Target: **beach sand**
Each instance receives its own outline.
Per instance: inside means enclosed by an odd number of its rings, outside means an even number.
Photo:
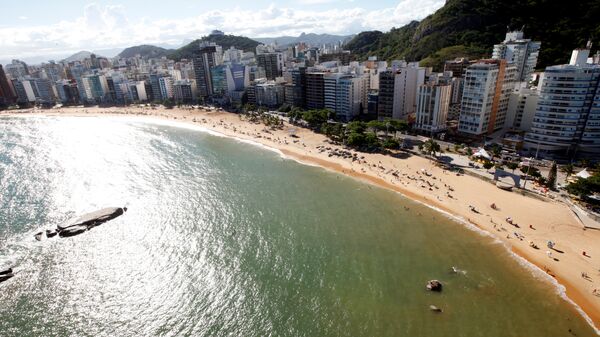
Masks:
[[[325,136],[286,123],[282,130],[267,130],[263,124],[252,123],[233,113],[193,109],[136,108],[94,108],[67,108],[47,110],[21,110],[3,113],[3,115],[26,115],[34,113],[45,115],[93,116],[110,115],[144,116],[189,123],[229,136],[256,142],[279,150],[288,157],[304,163],[316,165],[360,179],[373,184],[399,192],[408,197],[444,211],[490,233],[514,252],[552,277],[565,287],[567,297],[583,310],[598,332],[600,325],[600,297],[593,294],[594,289],[600,289],[600,231],[584,229],[567,205],[559,200],[535,198],[499,189],[493,184],[469,175],[458,175],[435,166],[431,160],[415,155],[396,157],[379,154],[370,154],[347,150],[362,159],[352,160],[329,154],[334,149],[345,150],[340,146],[330,144]],[[548,239],[556,243],[553,251],[545,247]],[[505,222],[509,216],[518,227]],[[538,249],[530,247],[529,240],[538,245]],[[474,207],[479,213],[473,212],[469,206]],[[295,137],[291,137],[290,130],[294,130]],[[498,209],[490,208],[494,202]]]

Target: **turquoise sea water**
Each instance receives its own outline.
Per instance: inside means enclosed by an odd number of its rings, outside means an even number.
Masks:
[[[30,117],[26,118],[0,118],[0,267],[16,266],[17,276],[0,285],[0,336],[490,336],[595,336],[594,331],[551,285],[521,265],[497,242],[395,193],[361,183],[353,179],[281,158],[278,154],[253,145],[192,130],[117,118],[67,117],[56,118]],[[124,216],[76,237],[35,240],[32,235],[77,215],[103,207],[125,205],[130,209]],[[445,284],[442,294],[424,290],[428,279],[439,279]],[[442,314],[429,311],[430,304],[444,309]],[[451,274],[452,265],[466,272]]]

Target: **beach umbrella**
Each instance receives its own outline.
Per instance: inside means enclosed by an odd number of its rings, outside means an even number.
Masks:
[[[478,151],[473,154],[474,157],[479,157],[484,158],[490,160],[491,158],[491,157],[484,148],[479,148]]]
[[[585,179],[589,178],[591,175],[587,170],[587,168],[584,168],[583,170],[576,174],[576,178],[577,177]]]

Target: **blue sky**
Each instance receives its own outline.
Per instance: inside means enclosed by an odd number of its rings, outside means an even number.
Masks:
[[[184,41],[197,38],[208,33],[213,29],[220,29],[227,33],[252,37],[274,37],[284,35],[298,35],[303,32],[310,33],[351,34],[374,29],[386,31],[393,27],[399,27],[413,20],[419,20],[432,13],[443,5],[446,0],[379,0],[375,1],[353,0],[286,0],[277,2],[264,0],[240,1],[225,0],[213,1],[195,1],[173,0],[164,1],[140,0],[101,1],[91,2],[72,0],[40,1],[3,1],[0,25],[0,62],[16,58],[24,59],[43,56],[57,57],[82,50],[98,51],[116,49],[143,43],[177,47]]]

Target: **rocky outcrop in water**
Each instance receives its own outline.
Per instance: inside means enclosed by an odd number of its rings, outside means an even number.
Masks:
[[[14,276],[12,267],[2,271],[0,271],[0,283],[5,281],[13,277]]]
[[[441,292],[442,290],[442,284],[440,281],[436,280],[431,280],[427,282],[426,288],[431,291]]]
[[[122,215],[127,211],[126,207],[113,207],[109,208],[106,208],[93,212],[85,214],[73,220],[57,225],[56,230],[46,230],[46,238],[52,238],[58,234],[61,237],[69,237],[81,234],[93,228]],[[35,235],[36,240],[41,241],[42,239],[43,232],[40,232]]]

